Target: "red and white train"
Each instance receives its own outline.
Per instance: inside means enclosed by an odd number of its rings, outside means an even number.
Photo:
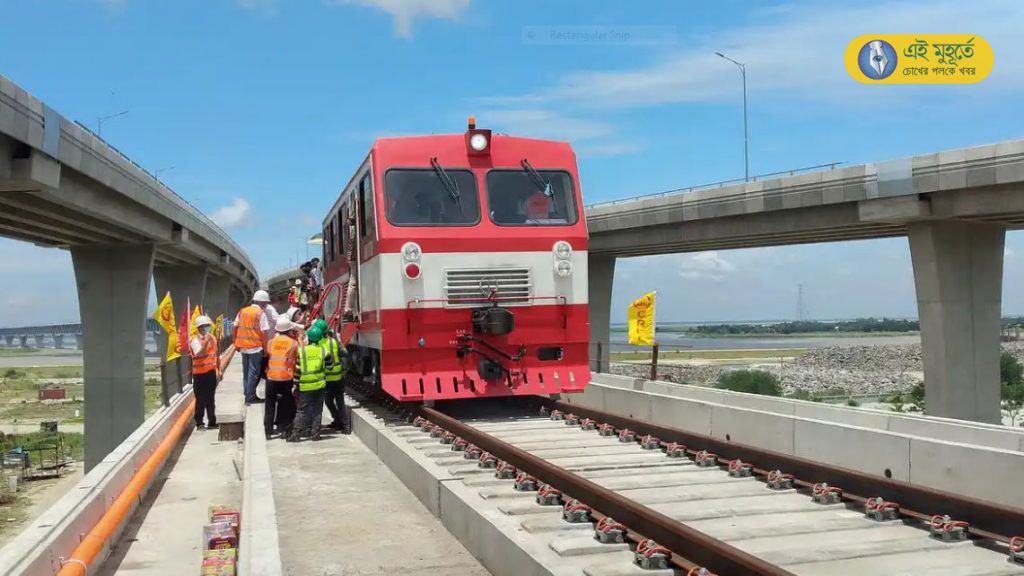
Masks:
[[[324,304],[324,317],[338,317],[343,283],[356,273],[355,320],[344,329],[356,369],[398,400],[411,401],[581,392],[589,381],[588,340],[587,230],[575,154],[568,143],[502,135],[476,128],[472,118],[465,134],[378,138],[323,220],[323,262],[326,282],[340,281]],[[352,271],[344,254],[352,242],[357,266]],[[345,224],[350,216],[357,222],[354,239]]]

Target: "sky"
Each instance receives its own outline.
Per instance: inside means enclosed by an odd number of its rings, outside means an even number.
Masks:
[[[569,140],[579,155],[584,200],[588,203],[743,177],[742,81],[737,67],[713,55],[718,50],[747,65],[751,175],[835,162],[858,164],[1024,137],[1020,102],[1024,84],[1024,6],[1017,0],[963,0],[831,2],[549,0],[179,0],[170,3],[139,0],[0,0],[6,26],[0,40],[0,72],[69,118],[94,127],[101,116],[129,111],[104,123],[102,136],[223,225],[248,253],[264,277],[306,258],[308,238],[377,136],[461,132],[470,113],[484,127],[511,134]],[[913,278],[906,238],[619,259],[613,298],[613,321],[624,320],[626,303],[650,289],[658,289],[660,322],[795,318],[799,283],[807,317],[916,316]],[[967,32],[984,37],[994,48],[997,66],[981,84],[962,86],[861,85],[848,76],[841,61],[846,44],[861,33]],[[1,326],[78,321],[78,306],[68,253],[0,239],[0,277],[7,288]],[[1004,314],[1024,314],[1024,234],[1009,232],[1004,273]],[[600,39],[569,38],[569,34],[600,33]]]

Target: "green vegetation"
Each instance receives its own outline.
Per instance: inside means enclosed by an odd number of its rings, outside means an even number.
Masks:
[[[6,421],[36,419],[54,419],[65,422],[83,421],[84,403],[80,401],[76,401],[45,403],[34,401],[27,401],[16,404],[11,404],[0,407],[0,420]],[[75,410],[79,410],[79,416],[75,418]]]
[[[1012,423],[1016,422],[1017,416],[1024,407],[1024,368],[1016,358],[1007,352],[1003,352],[1000,361],[1001,383],[1001,397],[1003,406],[1009,413]]]
[[[41,367],[22,367],[6,369],[0,376],[6,379],[28,380],[33,379],[80,378],[82,377],[83,366],[43,366]]]
[[[27,356],[38,353],[42,349],[32,348],[0,348],[0,357],[12,357]]]
[[[874,335],[881,333],[901,333],[917,331],[919,326],[917,321],[909,320],[865,318],[861,319],[832,322],[804,321],[773,324],[723,324],[686,327],[688,332],[703,336],[772,335],[787,335],[817,333],[865,333]]]
[[[38,431],[24,434],[5,434],[0,431],[0,451],[5,451],[20,447],[27,450],[46,449],[57,445],[63,440],[64,455],[76,460],[82,460],[84,452],[84,434],[61,432],[54,433],[50,432]],[[34,452],[32,458],[37,457]]]
[[[719,378],[716,388],[732,391],[773,396],[781,396],[781,386],[777,377],[773,374],[759,370],[737,370],[724,373]]]

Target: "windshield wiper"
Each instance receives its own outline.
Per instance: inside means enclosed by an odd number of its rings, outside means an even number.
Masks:
[[[436,157],[432,157],[431,164],[435,173],[448,192],[451,198],[457,205],[460,211],[460,215],[464,216],[463,207],[461,201],[461,195],[458,188],[457,182],[453,179],[450,176],[439,163]]]
[[[532,166],[527,159],[523,158],[521,162],[522,167],[530,177],[534,184],[541,191],[548,197],[553,197],[553,191],[550,181],[539,174]]]

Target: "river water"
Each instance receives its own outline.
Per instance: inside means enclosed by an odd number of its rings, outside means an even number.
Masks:
[[[880,336],[819,336],[797,337],[697,337],[681,333],[664,332],[657,335],[657,342],[666,349],[679,347],[698,350],[749,349],[772,349],[809,348],[831,346],[890,345],[920,343],[920,335]],[[623,332],[611,332],[612,350],[625,350],[636,348],[627,344],[627,334]]]

